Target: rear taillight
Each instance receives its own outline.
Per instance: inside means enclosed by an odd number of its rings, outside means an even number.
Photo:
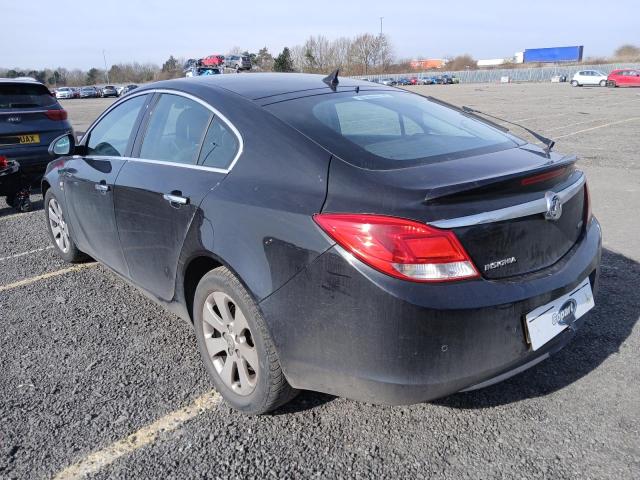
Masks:
[[[521,185],[526,186],[534,184],[543,182],[548,180],[562,176],[566,172],[566,168],[562,168],[553,170],[525,178],[521,180]]]
[[[61,110],[46,110],[45,115],[51,120],[55,120],[59,121],[66,120],[68,116],[67,111],[63,109],[59,109]]]
[[[6,156],[0,155],[0,169],[4,169],[8,167],[8,159]]]
[[[584,209],[583,207],[584,214],[585,228],[588,228],[590,222],[592,218],[592,214],[591,201],[589,189],[588,185],[585,181],[584,190]]]
[[[448,230],[437,229],[421,223],[399,218],[365,214],[320,214],[313,216],[316,223],[343,248],[370,266],[393,277],[420,282],[438,282],[474,278],[479,277],[478,271],[454,233]]]

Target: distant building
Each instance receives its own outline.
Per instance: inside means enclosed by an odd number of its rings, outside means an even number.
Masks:
[[[444,59],[426,59],[422,60],[412,60],[410,63],[411,68],[415,70],[421,70],[438,69],[443,68],[446,62]]]

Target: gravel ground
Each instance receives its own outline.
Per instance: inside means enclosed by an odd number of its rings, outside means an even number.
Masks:
[[[430,478],[640,478],[640,332],[637,324],[640,314],[640,230],[637,221],[640,204],[640,112],[640,90],[572,88],[567,85],[534,85],[471,85],[415,87],[419,90],[459,105],[468,105],[519,121],[558,139],[557,151],[579,153],[581,166],[589,176],[595,212],[603,225],[605,246],[600,290],[595,307],[574,342],[554,357],[512,379],[480,391],[455,395],[435,402],[403,407],[381,407],[306,391],[272,416],[245,417],[220,404],[90,475],[95,478]],[[48,247],[41,210],[17,215],[0,200],[0,433],[0,478],[50,478],[64,468],[184,406],[212,388],[201,365],[190,326],[167,313],[99,265],[2,291],[3,285],[66,268],[49,249],[15,257],[19,253]],[[77,131],[83,131],[110,101],[97,99],[64,102]],[[622,123],[577,133],[613,122]]]

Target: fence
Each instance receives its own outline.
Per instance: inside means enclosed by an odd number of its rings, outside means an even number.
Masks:
[[[585,65],[580,64],[568,66],[559,65],[546,67],[502,69],[480,70],[450,71],[431,71],[415,72],[400,74],[387,74],[358,76],[353,78],[383,79],[390,78],[395,79],[411,77],[425,78],[438,76],[446,74],[451,75],[455,75],[460,81],[460,83],[489,83],[500,82],[501,77],[508,76],[511,82],[549,82],[553,76],[567,76],[569,81],[576,72],[584,70],[599,70],[606,74],[616,69],[627,68],[640,69],[640,64],[636,63],[621,64]]]

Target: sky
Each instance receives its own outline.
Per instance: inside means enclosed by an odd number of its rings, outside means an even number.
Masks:
[[[576,45],[585,45],[585,56],[607,56],[624,43],[640,44],[640,0],[591,1],[557,0],[516,1],[486,0],[452,0],[448,1],[416,0],[392,1],[276,0],[223,2],[215,0],[160,0],[143,2],[115,0],[105,2],[56,0],[52,2],[0,0],[0,68],[104,68],[103,50],[108,66],[115,63],[133,62],[162,64],[170,55],[187,58],[200,57],[215,53],[226,54],[234,45],[254,52],[266,45],[274,56],[285,47],[303,43],[308,36],[321,34],[331,39],[368,32],[378,34],[383,16],[383,31],[390,36],[396,56],[400,58],[439,58],[467,53],[478,59],[511,57],[515,52],[530,48]]]

